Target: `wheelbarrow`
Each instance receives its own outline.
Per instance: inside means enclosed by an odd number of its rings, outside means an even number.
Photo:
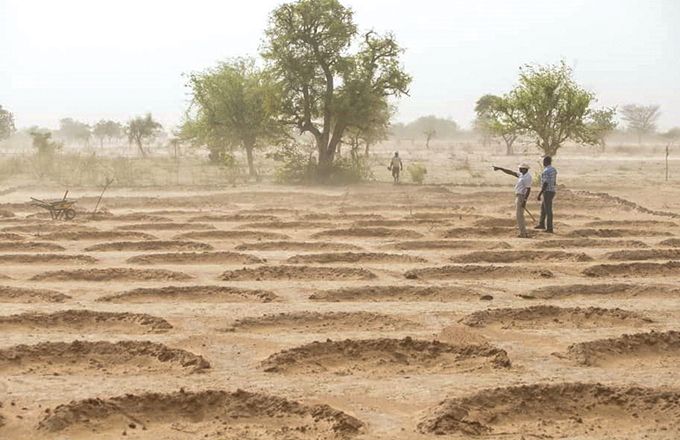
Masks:
[[[62,219],[67,220],[71,220],[75,218],[76,214],[74,207],[77,201],[67,198],[68,192],[67,190],[62,199],[44,200],[38,199],[31,197],[32,205],[48,210],[53,221]]]

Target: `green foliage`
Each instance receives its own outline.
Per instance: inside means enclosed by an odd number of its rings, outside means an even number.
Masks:
[[[5,109],[0,104],[0,141],[8,138],[15,133],[16,129],[14,121],[14,117],[12,113]]]
[[[92,134],[91,129],[89,125],[71,118],[65,118],[60,120],[60,128],[55,134],[61,139],[67,142],[80,143],[84,146],[88,144]]]
[[[622,107],[621,111],[623,120],[626,121],[628,130],[634,133],[638,136],[638,141],[641,142],[643,136],[655,132],[656,128],[656,122],[660,116],[659,107],[656,105],[644,106],[633,104]]]
[[[211,160],[216,162],[223,161],[225,153],[235,147],[242,147],[246,151],[250,175],[254,177],[256,173],[253,160],[253,149],[278,142],[285,137],[285,131],[277,119],[280,101],[278,87],[266,73],[257,68],[253,59],[247,58],[238,58],[220,64],[216,67],[200,73],[190,74],[188,83],[193,98],[180,134],[182,138],[189,140],[196,145],[205,146],[211,151]]]
[[[62,144],[59,143],[52,140],[52,133],[48,131],[37,131],[30,131],[33,146],[36,151],[36,158],[34,164],[34,171],[38,178],[42,179],[49,175],[52,171],[54,166],[54,156],[62,148]]]
[[[426,139],[436,137],[443,139],[453,138],[459,131],[459,127],[457,123],[451,119],[441,118],[433,115],[429,115],[417,119],[407,124],[400,123],[392,125],[391,132],[398,138],[415,139],[425,135]]]
[[[95,125],[92,130],[92,135],[99,140],[100,146],[101,148],[105,140],[111,141],[122,137],[124,133],[124,129],[122,125],[118,122],[109,120],[99,120]]]
[[[572,70],[563,62],[557,65],[538,66],[526,65],[520,71],[519,85],[505,96],[493,102],[493,109],[498,115],[499,122],[511,128],[518,133],[534,139],[538,148],[548,155],[554,155],[566,140],[588,145],[596,145],[600,141],[591,128],[592,118],[594,111],[590,106],[595,100],[594,95],[577,85],[572,77]]]
[[[594,139],[596,139],[598,144],[604,149],[606,146],[606,139],[609,134],[615,130],[618,124],[614,119],[616,112],[616,108],[604,108],[604,109],[592,111],[590,120],[588,127],[591,132]]]
[[[675,141],[680,140],[680,127],[674,127],[670,129],[669,129],[666,133],[662,134],[663,137],[672,141]]]
[[[276,151],[268,154],[267,156],[280,164],[276,171],[275,180],[280,183],[297,184],[307,184],[313,182],[315,179],[316,168],[317,164],[312,153],[308,151],[304,151],[299,145],[290,142],[280,146]]]
[[[506,155],[513,155],[513,145],[519,134],[519,131],[515,125],[506,121],[499,109],[502,104],[502,98],[491,94],[487,94],[478,99],[475,107],[475,111],[477,115],[475,122],[475,129],[484,135],[490,137],[501,137],[506,145]]]
[[[409,173],[412,182],[419,184],[423,183],[427,174],[427,169],[425,165],[420,163],[413,163],[406,168]]]
[[[266,34],[263,54],[272,73],[282,86],[282,120],[302,133],[310,133],[314,138],[319,158],[318,172],[322,179],[330,178],[337,149],[349,128],[354,127],[361,129],[367,121],[376,120],[382,125],[384,118],[371,116],[385,111],[389,98],[406,94],[411,80],[400,65],[401,49],[391,34],[381,36],[373,32],[366,33],[357,41],[358,32],[351,9],[344,6],[337,0],[299,0],[279,6],[272,12]]]
[[[147,153],[143,144],[160,135],[162,129],[162,125],[153,119],[152,114],[148,113],[144,116],[138,116],[129,121],[125,129],[129,142],[136,144],[142,157],[148,157]]]

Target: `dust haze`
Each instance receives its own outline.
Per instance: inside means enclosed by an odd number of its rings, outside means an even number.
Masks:
[[[203,0],[191,2],[52,2],[0,0],[0,363],[0,438],[7,439],[407,439],[466,438],[677,439],[680,435],[680,328],[680,58],[680,5],[673,1],[452,1],[266,0],[243,5]]]

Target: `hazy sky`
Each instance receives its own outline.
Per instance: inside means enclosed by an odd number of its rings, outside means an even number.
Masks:
[[[428,113],[453,118],[464,126],[472,121],[474,101],[484,93],[502,93],[514,86],[519,66],[526,63],[554,63],[563,58],[576,69],[577,81],[597,94],[602,105],[657,104],[661,106],[660,128],[680,125],[680,0],[343,0],[354,9],[360,28],[394,32],[405,49],[404,64],[414,78],[410,97],[400,100],[398,120],[407,121]],[[56,127],[60,118],[68,116],[90,122],[103,118],[126,120],[133,115],[151,112],[166,124],[179,123],[188,98],[181,74],[205,68],[224,58],[257,53],[270,12],[281,0],[194,0],[188,1],[158,0],[0,0],[0,104],[14,112],[18,126],[38,125]]]

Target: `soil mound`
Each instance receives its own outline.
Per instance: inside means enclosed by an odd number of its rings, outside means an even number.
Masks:
[[[13,233],[4,233],[0,232],[0,241],[13,241],[11,242],[17,241],[21,241],[25,239],[25,237],[19,234]]]
[[[103,252],[138,251],[168,251],[172,250],[177,251],[209,251],[215,249],[210,245],[205,243],[190,241],[181,241],[177,240],[165,241],[154,240],[156,241],[128,241],[108,243],[103,243],[87,247],[84,251]]]
[[[491,279],[496,278],[516,277],[535,278],[551,278],[555,276],[551,271],[543,269],[531,269],[523,267],[483,265],[449,265],[451,266],[433,267],[409,270],[403,275],[408,279],[464,279],[487,278]]]
[[[327,242],[306,242],[284,241],[266,241],[268,242],[248,243],[240,244],[235,247],[236,250],[243,251],[329,251],[341,251],[362,250],[359,246],[347,243]]]
[[[400,285],[396,286],[365,286],[344,288],[313,293],[308,299],[316,301],[335,302],[389,302],[393,301],[406,302],[418,302],[422,301],[439,302],[466,300],[479,300],[481,294],[472,288],[457,286],[419,286]]]
[[[116,230],[128,231],[149,230],[157,230],[162,231],[166,230],[173,231],[179,231],[186,230],[190,231],[203,230],[212,230],[216,229],[213,225],[201,223],[174,223],[170,222],[164,223],[157,223],[145,223],[116,226]]]
[[[680,332],[676,331],[660,332],[653,331],[648,333],[641,333],[630,335],[626,334],[616,338],[603,339],[569,345],[566,356],[580,364],[588,366],[609,366],[617,364],[634,364],[643,361],[665,361],[673,360],[674,365],[680,357]]]
[[[375,219],[355,221],[352,225],[353,228],[372,227],[386,227],[391,228],[409,226],[416,226],[431,223],[449,223],[444,220],[435,220],[409,218],[405,219]]]
[[[220,278],[225,281],[250,281],[273,280],[368,280],[376,278],[375,274],[363,268],[331,267],[295,266],[285,265],[278,266],[262,266],[255,268],[246,268],[230,271],[225,271]]]
[[[516,220],[512,218],[483,218],[474,222],[474,225],[480,227],[492,227],[513,228],[517,225]]]
[[[593,258],[583,253],[576,253],[560,251],[482,251],[474,252],[450,258],[451,262],[464,263],[478,263],[482,262],[495,263],[508,263],[542,261],[540,262],[560,261],[581,262],[592,261]]]
[[[299,264],[315,263],[319,264],[336,263],[423,263],[428,261],[423,258],[414,256],[399,254],[375,253],[365,253],[346,252],[342,253],[324,253],[316,254],[298,255],[291,257],[287,260],[288,263]]]
[[[264,222],[245,223],[237,227],[240,229],[302,229],[320,229],[332,227],[334,223],[326,222],[300,221],[268,221]]]
[[[594,307],[580,308],[564,308],[546,305],[539,305],[525,308],[504,308],[485,310],[473,313],[464,318],[460,322],[471,327],[489,327],[516,328],[520,329],[553,326],[564,327],[589,328],[613,326],[637,326],[652,322],[651,320],[637,313],[617,308],[611,309]]]
[[[592,221],[585,224],[586,227],[605,228],[609,227],[640,228],[647,228],[656,226],[671,227],[677,227],[678,225],[671,221],[649,220],[600,220],[596,221]]]
[[[194,277],[184,273],[160,269],[145,269],[119,268],[107,268],[105,269],[94,269],[64,270],[45,272],[34,276],[30,280],[37,281],[90,281],[94,282],[115,281],[187,281]]]
[[[427,415],[418,425],[418,429],[424,433],[439,435],[456,435],[474,436],[506,432],[521,433],[526,437],[547,438],[643,438],[672,438],[680,434],[680,393],[660,391],[652,388],[622,387],[613,387],[596,384],[572,383],[556,384],[539,384],[488,389],[469,396],[444,400]]]
[[[269,332],[276,328],[284,331],[323,332],[348,331],[374,331],[403,330],[417,327],[416,323],[405,319],[383,314],[367,312],[296,312],[292,313],[268,314],[257,317],[249,317],[237,320],[228,330],[233,331],[262,331]]]
[[[124,303],[152,303],[160,301],[184,301],[210,303],[235,302],[253,302],[264,303],[276,300],[278,297],[271,292],[263,290],[249,289],[245,289],[223,286],[169,286],[160,288],[140,288],[118,294],[105,296],[98,299],[101,302]]]
[[[56,291],[43,289],[23,288],[7,286],[0,286],[0,303],[39,303],[44,302],[61,303],[71,298],[71,297]]]
[[[56,223],[35,223],[20,225],[6,227],[1,229],[4,232],[11,232],[24,233],[37,234],[67,231],[73,232],[78,231],[98,231],[97,228],[71,223],[61,223],[63,222]]]
[[[98,260],[92,256],[84,255],[46,254],[4,254],[0,256],[0,264],[33,264],[37,263],[44,264],[95,264]]]
[[[260,258],[246,254],[224,251],[226,252],[194,252],[153,254],[139,255],[128,259],[127,262],[131,264],[151,265],[156,264],[257,264],[265,262]]]
[[[391,238],[414,239],[424,237],[421,233],[408,229],[382,228],[377,227],[373,228],[359,228],[337,229],[328,230],[316,233],[311,236],[314,238],[337,237],[353,237],[376,238]]]
[[[444,238],[459,238],[482,237],[503,237],[516,235],[516,231],[514,228],[506,227],[463,227],[459,228],[453,228],[445,231],[442,236]]]
[[[680,239],[676,238],[671,238],[673,239],[668,239],[663,241],[658,244],[662,246],[672,247],[676,247],[680,248]]]
[[[145,222],[171,222],[171,218],[161,216],[144,213],[128,213],[130,214],[117,215],[106,219],[112,221],[120,221],[125,222],[129,221],[134,222],[134,221]]]
[[[465,249],[510,249],[511,245],[507,243],[500,241],[463,240],[449,240],[427,241],[422,241],[409,241],[399,242],[388,245],[388,247],[399,250],[428,250]]]
[[[648,248],[649,246],[645,242],[634,240],[617,240],[595,239],[557,239],[555,240],[548,240],[535,242],[532,247],[539,248]]]
[[[565,234],[568,237],[588,237],[611,238],[634,237],[669,236],[673,234],[667,232],[655,231],[648,229],[601,229],[587,228],[585,229],[577,229]]]
[[[470,371],[486,368],[509,368],[511,363],[505,351],[488,345],[453,345],[436,341],[415,340],[408,337],[404,339],[376,339],[315,342],[273,354],[261,363],[263,370],[268,372],[302,374],[331,373],[347,375],[356,374],[397,374],[407,372],[457,372]]]
[[[103,341],[75,341],[71,343],[59,342],[45,342],[33,345],[19,345],[0,350],[0,371],[8,372],[39,373],[80,374],[89,370],[97,370],[101,372],[124,373],[135,371],[154,372],[180,369],[189,372],[195,372],[210,368],[210,364],[202,357],[181,349],[173,349],[161,344],[144,341],[122,341],[114,343]]]
[[[240,241],[245,240],[286,240],[290,238],[289,236],[280,233],[259,231],[243,230],[233,231],[213,230],[215,231],[197,231],[180,234],[174,237],[174,239],[198,239],[227,240],[236,240]]]
[[[270,395],[252,393],[240,390],[232,393],[212,390],[197,392],[182,391],[167,394],[149,393],[135,395],[131,394],[105,399],[86,399],[59,406],[49,412],[38,425],[39,429],[52,433],[79,429],[88,433],[110,430],[124,431],[138,426],[145,431],[162,433],[171,429],[171,425],[178,421],[192,423],[192,431],[201,436],[228,440],[245,439],[260,439],[267,440],[280,439],[301,440],[324,439],[346,439],[360,433],[364,424],[354,417],[325,405],[307,405]],[[169,431],[166,436],[177,435],[177,431]]]
[[[274,221],[278,220],[278,217],[272,215],[254,214],[210,214],[206,215],[196,216],[188,219],[189,222],[204,222],[208,221],[225,222],[235,222],[258,221],[262,222],[265,221]]]
[[[124,231],[66,231],[62,232],[56,232],[42,236],[41,238],[45,240],[52,240],[57,241],[61,240],[68,241],[95,241],[126,240],[155,240],[157,238],[149,234],[140,232]]]
[[[607,253],[605,257],[610,260],[623,261],[636,261],[660,259],[680,259],[680,249],[644,249],[640,250],[624,250]]]
[[[304,220],[331,220],[335,221],[340,220],[377,220],[384,219],[383,215],[375,214],[359,214],[337,213],[324,213],[317,212],[313,213],[305,214],[299,217]]]
[[[616,297],[657,296],[664,296],[676,294],[680,294],[680,287],[669,285],[648,285],[617,283],[607,284],[578,284],[547,286],[535,289],[525,295],[519,295],[526,299],[560,299],[569,297],[586,296],[595,296],[599,295]]]
[[[621,276],[626,277],[671,276],[676,276],[680,275],[680,261],[671,261],[664,263],[632,263],[606,264],[594,265],[583,270],[583,275],[590,277],[600,277]]]
[[[0,252],[56,252],[63,251],[66,249],[58,244],[39,242],[4,242],[0,241]]]
[[[146,314],[102,312],[87,310],[67,310],[51,313],[37,313],[33,312],[0,317],[0,329],[4,330],[13,329],[19,329],[26,330],[39,329],[91,331],[98,330],[113,330],[124,333],[157,333],[169,331],[173,327],[164,319]]]

